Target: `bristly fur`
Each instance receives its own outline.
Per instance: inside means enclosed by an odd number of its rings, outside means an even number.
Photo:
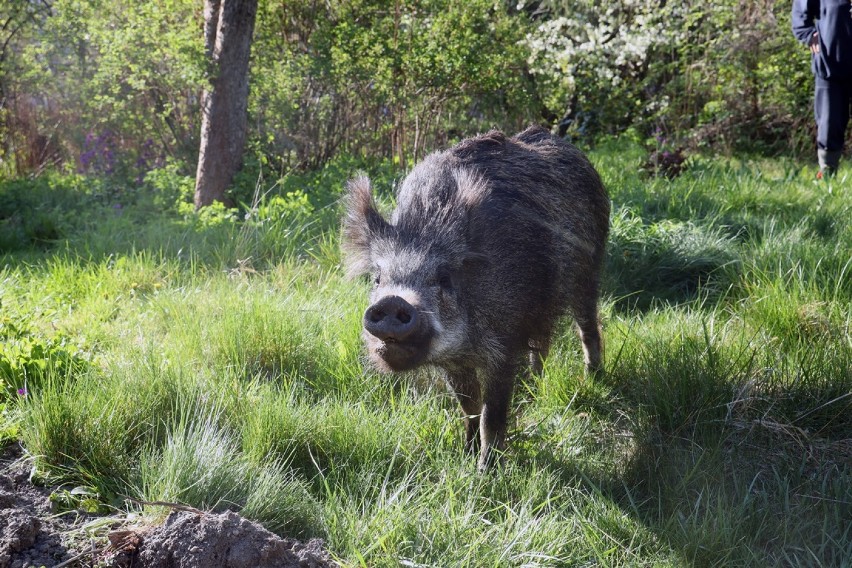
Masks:
[[[594,167],[577,148],[535,126],[511,138],[496,130],[464,141],[453,148],[427,156],[408,175],[399,188],[397,207],[387,222],[375,208],[367,178],[361,176],[350,183],[343,232],[343,247],[349,274],[373,272],[377,280],[370,301],[388,303],[387,298],[405,296],[403,319],[412,313],[423,328],[386,341],[364,332],[370,355],[380,368],[392,352],[392,368],[406,369],[424,363],[442,367],[467,416],[482,414],[480,466],[486,466],[492,449],[501,447],[517,363],[523,353],[529,353],[534,367],[546,356],[557,320],[566,313],[573,315],[579,327],[588,371],[602,369],[603,343],[599,328],[597,305],[610,210],[609,197]],[[476,441],[478,417],[467,422],[468,447]],[[364,321],[375,329],[375,321]]]
[[[342,239],[341,243],[347,276],[351,278],[368,273],[371,268],[370,244],[374,238],[384,232],[387,228],[387,223],[378,211],[373,198],[370,181],[365,175],[359,175],[348,183],[344,202],[346,213],[343,222]]]

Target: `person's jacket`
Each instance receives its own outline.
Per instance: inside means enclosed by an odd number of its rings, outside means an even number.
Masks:
[[[812,55],[812,70],[815,76],[824,79],[839,79],[852,77],[852,13],[850,0],[794,0],[792,11],[792,29],[795,36],[801,43],[808,45],[814,33],[818,33],[819,53]]]

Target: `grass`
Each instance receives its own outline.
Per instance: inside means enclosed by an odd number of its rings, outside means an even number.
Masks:
[[[608,372],[598,379],[583,378],[580,346],[568,321],[561,329],[541,377],[518,379],[506,466],[485,476],[462,453],[462,419],[453,399],[427,372],[403,377],[377,375],[363,364],[359,326],[366,300],[366,283],[344,281],[338,266],[336,196],[356,164],[343,160],[316,174],[286,178],[255,208],[237,215],[221,210],[190,216],[137,199],[120,207],[88,197],[79,179],[61,192],[63,215],[41,205],[39,226],[26,225],[24,214],[6,217],[7,251],[0,260],[0,381],[0,440],[20,440],[44,476],[55,482],[91,487],[102,502],[123,509],[126,495],[144,501],[176,501],[207,509],[233,508],[283,534],[322,537],[345,566],[851,566],[852,533],[852,203],[846,169],[830,183],[812,181],[814,171],[771,160],[738,162],[701,157],[678,179],[645,179],[637,171],[644,156],[634,147],[612,142],[591,153],[613,198],[614,212],[603,306]],[[384,167],[376,184],[387,188],[396,174]],[[62,178],[51,178],[50,189],[60,191]]]

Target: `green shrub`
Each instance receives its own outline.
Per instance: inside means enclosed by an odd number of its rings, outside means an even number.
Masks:
[[[0,253],[9,252],[29,248],[48,248],[83,223],[82,214],[91,204],[90,194],[82,190],[83,180],[77,176],[65,176],[53,174],[36,178],[0,182]]]
[[[74,376],[84,372],[90,367],[90,362],[80,351],[74,348],[66,338],[61,336],[45,339],[34,334],[19,323],[3,315],[0,319],[0,402],[14,400],[39,390],[47,378],[52,376],[67,377]]]
[[[169,161],[165,166],[148,171],[144,176],[143,189],[150,197],[152,204],[157,211],[176,211],[181,204],[191,202],[194,190],[194,178],[183,174],[184,166],[176,161]]]

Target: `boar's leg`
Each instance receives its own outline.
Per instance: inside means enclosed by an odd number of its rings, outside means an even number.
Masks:
[[[597,303],[597,286],[594,286],[594,294],[574,298],[572,309],[583,346],[586,372],[590,374],[595,374],[603,371],[603,340],[598,316]]]
[[[450,387],[454,392],[464,412],[465,434],[465,449],[467,453],[474,455],[478,453],[479,447],[480,416],[482,411],[482,398],[475,368],[461,368],[457,369],[447,370],[446,379]]]
[[[537,339],[531,339],[529,342],[530,350],[529,355],[531,375],[541,375],[543,368],[543,363],[549,354],[550,344],[550,337],[544,337]]]
[[[595,320],[590,322],[586,322],[578,325],[583,346],[586,372],[593,375],[603,372],[603,339],[600,326],[598,322]]]
[[[500,365],[497,370],[485,378],[483,386],[483,405],[480,426],[481,449],[478,466],[480,471],[485,471],[498,459],[497,452],[504,450],[508,414],[514,383],[514,379],[517,368],[514,356]]]

